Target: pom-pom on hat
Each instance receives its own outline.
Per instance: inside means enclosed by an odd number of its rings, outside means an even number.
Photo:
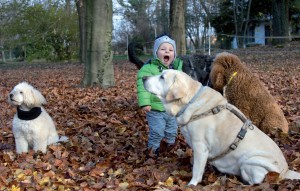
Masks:
[[[169,35],[164,34],[160,36],[156,38],[156,39],[154,43],[153,54],[154,58],[158,58],[157,55],[157,51],[162,43],[168,43],[172,45],[174,49],[174,58],[176,58],[176,45],[175,41],[168,36]]]

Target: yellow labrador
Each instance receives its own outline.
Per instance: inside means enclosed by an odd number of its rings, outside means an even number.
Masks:
[[[239,176],[247,183],[252,184],[261,183],[264,179],[266,174],[271,171],[279,173],[281,178],[294,179],[300,179],[300,173],[289,170],[287,163],[282,152],[275,142],[255,126],[235,107],[229,104],[225,98],[218,92],[208,87],[202,86],[202,84],[194,80],[186,74],[182,72],[174,70],[164,70],[161,75],[143,78],[145,89],[159,97],[163,103],[165,108],[168,113],[176,117],[182,133],[190,147],[193,149],[193,165],[192,178],[188,185],[197,185],[202,179],[206,163],[209,162],[221,172]]]

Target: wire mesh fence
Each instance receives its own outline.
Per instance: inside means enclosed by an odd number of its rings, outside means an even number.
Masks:
[[[294,35],[283,37],[279,37],[271,36],[273,37],[249,36],[238,36],[222,34],[218,36],[208,36],[196,47],[188,37],[186,40],[186,54],[193,54],[197,53],[206,54],[212,54],[223,51],[229,51],[233,50],[244,51],[250,51],[257,54],[272,54],[272,52],[277,51],[300,52],[300,36]],[[18,49],[2,49],[0,52],[0,61],[21,61],[26,59],[26,52],[22,49]],[[146,55],[151,56],[152,54],[154,39],[152,41],[144,42],[140,43],[142,48],[136,50],[139,55]],[[113,46],[113,55],[128,55],[128,45],[129,42],[118,43]],[[72,58],[79,58],[78,54],[79,52],[79,46],[77,43],[72,49],[74,52]],[[273,39],[283,39],[287,40],[287,43],[278,45],[273,45]],[[46,60],[42,58],[38,61]]]

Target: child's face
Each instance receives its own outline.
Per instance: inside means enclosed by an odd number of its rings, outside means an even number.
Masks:
[[[167,66],[168,66],[173,62],[174,58],[174,49],[172,45],[168,43],[162,43],[158,49],[157,52],[157,56],[163,63],[164,64]]]

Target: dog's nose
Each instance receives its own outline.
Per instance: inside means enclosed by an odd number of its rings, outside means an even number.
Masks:
[[[11,94],[9,96],[11,100],[13,98],[13,94]]]
[[[142,78],[143,82],[148,79],[148,76],[145,76]]]

